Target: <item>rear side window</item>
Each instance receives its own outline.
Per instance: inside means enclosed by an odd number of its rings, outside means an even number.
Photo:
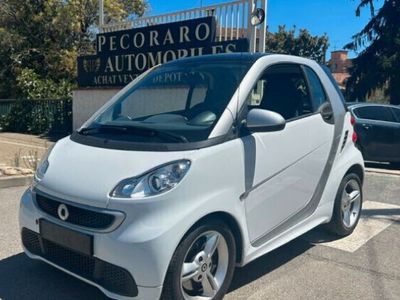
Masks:
[[[394,118],[389,109],[390,108],[378,106],[367,106],[365,107],[360,107],[355,109],[354,112],[356,116],[362,119],[376,120],[380,121],[395,122]]]
[[[314,110],[318,110],[319,107],[327,101],[327,97],[324,89],[317,74],[310,68],[306,66],[303,66],[304,70],[309,82],[311,96],[314,109]]]
[[[347,111],[347,109],[346,102],[342,92],[339,87],[330,70],[326,65],[319,65],[326,74],[337,92],[340,97],[341,100]]]
[[[395,108],[391,108],[391,109],[394,114],[396,118],[398,123],[400,123],[400,107],[399,109]]]

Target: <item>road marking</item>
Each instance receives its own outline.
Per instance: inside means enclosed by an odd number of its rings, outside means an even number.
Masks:
[[[396,205],[379,202],[369,201],[363,202],[363,211],[358,225],[353,233],[348,237],[340,239],[336,239],[322,230],[314,230],[304,235],[302,238],[311,243],[317,245],[321,245],[341,250],[352,253],[356,251],[371,239],[380,233],[392,224],[400,221],[400,206]]]
[[[23,147],[27,147],[39,149],[44,149],[44,150],[48,148],[42,146],[38,146],[32,145],[21,143],[13,142],[9,141],[5,141],[0,139],[0,143],[10,144],[19,146]]]

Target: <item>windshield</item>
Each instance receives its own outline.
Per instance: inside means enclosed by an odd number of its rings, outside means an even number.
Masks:
[[[148,143],[182,143],[203,141],[207,139],[216,123],[219,119],[249,67],[240,62],[224,61],[185,62],[163,65],[148,74],[102,113],[85,128],[80,131],[81,134],[101,137],[113,140],[118,140]]]

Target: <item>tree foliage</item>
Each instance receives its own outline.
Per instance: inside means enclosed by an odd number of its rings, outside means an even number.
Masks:
[[[378,89],[383,89],[392,104],[400,104],[400,4],[400,0],[385,0],[381,8],[375,13],[374,0],[361,0],[359,5],[356,11],[356,15],[360,15],[362,8],[370,6],[371,19],[361,31],[353,36],[353,41],[344,47],[353,50],[363,49],[358,57],[354,59],[350,77],[348,83],[349,98],[363,100],[368,96]]]
[[[17,79],[16,87],[19,92],[19,97],[23,99],[29,100],[40,99],[59,99],[68,98],[72,96],[71,89],[72,91],[72,84],[65,79],[60,79],[57,83],[50,79],[43,79],[38,76],[32,69],[23,69]]]
[[[276,33],[267,32],[266,41],[266,52],[275,53],[295,55],[313,59],[321,63],[325,63],[326,52],[329,46],[329,40],[326,34],[322,36],[312,36],[307,29],[299,29],[297,37],[296,35],[297,31],[295,27],[287,31],[285,26],[281,25]]]
[[[76,80],[76,59],[79,54],[93,51],[93,41],[98,19],[98,0],[1,0],[0,5],[0,97],[4,98],[11,97],[23,97],[31,92],[23,89],[30,86],[16,83],[27,80],[27,75],[33,75],[32,81],[44,80],[53,85],[63,84],[63,80],[72,83]],[[105,0],[106,22],[117,22],[136,15],[141,16],[147,7],[145,0]]]

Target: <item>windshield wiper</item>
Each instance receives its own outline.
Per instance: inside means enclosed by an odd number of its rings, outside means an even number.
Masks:
[[[89,127],[83,128],[77,131],[80,134],[87,135],[90,133],[101,133],[105,131],[114,131],[123,133],[128,131],[128,130],[127,126],[106,125],[105,125],[102,125],[94,127]]]
[[[77,132],[80,134],[87,135],[91,133],[100,133],[106,131],[113,131],[118,133],[127,134],[144,133],[144,132],[148,133],[152,136],[158,136],[165,139],[173,140],[179,142],[185,142],[185,143],[189,142],[186,137],[168,132],[152,128],[140,126],[130,126],[132,125],[126,126],[116,125],[104,124],[106,125],[101,125],[97,127],[91,127],[83,128]]]

